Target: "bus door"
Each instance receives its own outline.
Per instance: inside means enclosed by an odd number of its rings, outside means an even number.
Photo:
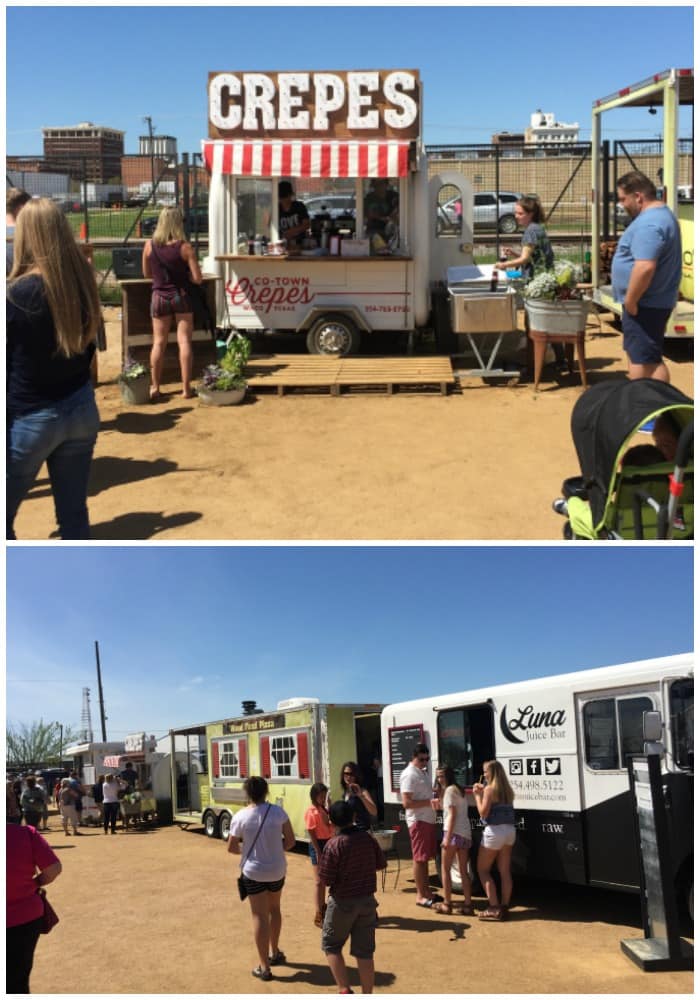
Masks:
[[[450,766],[454,769],[457,782],[464,787],[470,787],[481,775],[484,761],[495,759],[494,713],[492,706],[487,704],[439,710],[437,714],[437,728],[438,744],[437,751],[438,763]]]
[[[588,884],[634,889],[639,887],[639,863],[634,844],[634,824],[627,767],[629,756],[644,753],[643,712],[659,709],[658,686],[649,685],[634,691],[608,691],[576,695],[581,783],[582,815]]]

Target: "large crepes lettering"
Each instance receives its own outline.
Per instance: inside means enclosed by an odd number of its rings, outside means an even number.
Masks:
[[[270,73],[250,72],[218,72],[209,74],[209,133],[211,138],[224,137],[294,134],[324,138],[357,135],[371,136],[400,135],[410,140],[418,135],[420,86],[417,70]]]

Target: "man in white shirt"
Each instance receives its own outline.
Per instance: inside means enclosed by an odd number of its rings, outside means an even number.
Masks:
[[[411,842],[414,878],[417,896],[416,905],[427,908],[431,907],[436,900],[431,891],[428,876],[428,863],[436,854],[436,817],[433,805],[433,791],[428,769],[430,758],[428,747],[422,743],[415,746],[411,763],[403,771],[400,778],[400,790]]]

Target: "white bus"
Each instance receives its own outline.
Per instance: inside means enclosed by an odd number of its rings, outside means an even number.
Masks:
[[[441,695],[389,705],[382,711],[381,728],[384,775],[385,826],[399,828],[398,849],[409,851],[398,781],[417,741],[429,745],[433,778],[438,763],[450,765],[468,793],[476,851],[481,827],[470,788],[482,773],[484,760],[500,759],[514,789],[518,836],[513,858],[514,872],[545,879],[630,891],[639,890],[639,869],[627,764],[631,754],[660,753],[672,846],[674,878],[681,898],[692,914],[693,868],[693,656],[686,654]],[[660,741],[650,742],[652,718],[648,713],[659,712],[663,726]]]

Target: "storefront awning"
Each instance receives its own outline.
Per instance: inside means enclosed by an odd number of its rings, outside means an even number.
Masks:
[[[205,167],[210,173],[254,177],[334,178],[349,177],[402,177],[408,175],[410,166],[410,141],[332,141],[278,141],[217,140],[202,142]]]
[[[119,767],[121,763],[129,760],[135,763],[141,763],[145,762],[145,753],[131,752],[117,755],[106,756],[104,759],[104,767]]]

